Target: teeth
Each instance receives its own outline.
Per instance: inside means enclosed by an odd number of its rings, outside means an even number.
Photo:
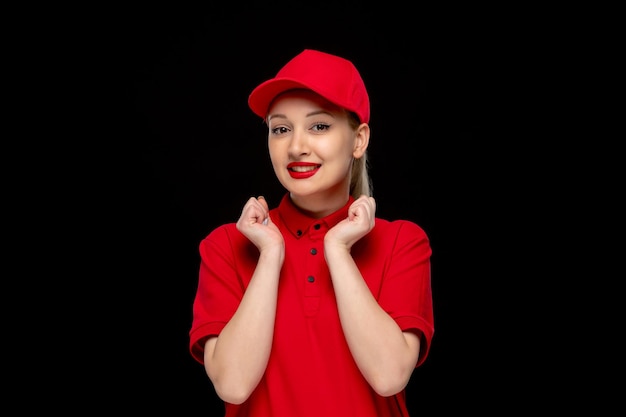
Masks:
[[[299,172],[306,172],[311,171],[317,168],[316,166],[295,166],[291,168],[292,171]]]

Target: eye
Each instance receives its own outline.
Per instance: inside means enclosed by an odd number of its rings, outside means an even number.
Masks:
[[[273,135],[278,135],[286,133],[289,130],[284,126],[279,126],[275,127],[270,129],[270,130]]]
[[[324,131],[329,129],[330,127],[330,125],[328,124],[322,123],[318,123],[312,126],[312,130],[319,131]]]

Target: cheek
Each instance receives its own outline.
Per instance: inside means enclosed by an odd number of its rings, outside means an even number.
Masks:
[[[282,165],[282,159],[284,156],[280,150],[276,147],[268,146],[269,157],[273,167],[278,167],[276,166]]]
[[[350,145],[346,141],[339,137],[334,137],[327,140],[316,141],[313,146],[316,154],[322,157],[327,160],[338,158],[341,158],[345,155],[352,153],[352,149]]]
[[[334,159],[343,160],[345,159],[350,160],[353,158],[353,144],[349,141],[340,142],[330,143],[328,145],[322,152],[330,158]]]
[[[267,147],[270,157],[271,158],[275,158],[279,153],[278,147],[274,144],[274,146],[271,141],[268,141]]]

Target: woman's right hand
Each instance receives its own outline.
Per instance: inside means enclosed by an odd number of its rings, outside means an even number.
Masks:
[[[252,197],[248,200],[244,206],[240,217],[236,224],[237,229],[249,239],[261,252],[272,247],[279,246],[284,254],[284,242],[283,237],[279,229],[273,222],[269,215],[269,208],[264,196],[259,196],[258,198]]]

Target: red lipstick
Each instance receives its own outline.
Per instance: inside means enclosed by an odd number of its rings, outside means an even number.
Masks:
[[[319,169],[321,165],[319,164],[304,162],[291,162],[287,167],[289,173],[292,178],[297,179],[305,179],[313,176]]]

